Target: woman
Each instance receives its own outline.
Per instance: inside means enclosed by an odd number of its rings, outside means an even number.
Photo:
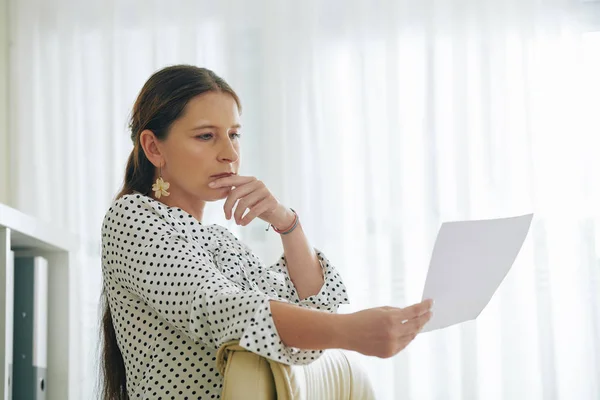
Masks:
[[[135,103],[130,124],[134,146],[126,168],[124,186],[105,216],[102,228],[104,299],[103,332],[103,399],[149,398],[156,399],[216,399],[220,397],[222,379],[215,367],[216,351],[225,342],[236,339],[248,350],[286,364],[307,364],[319,357],[325,348],[342,348],[380,357],[390,357],[407,346],[431,316],[431,301],[426,301],[404,309],[381,307],[345,315],[335,314],[339,305],[348,303],[345,287],[338,272],[321,253],[310,246],[295,212],[279,203],[262,182],[253,177],[238,175],[240,163],[240,101],[234,91],[212,71],[191,66],[172,66],[156,72],[145,84]],[[237,224],[244,226],[256,218],[262,219],[280,234],[285,254],[275,265],[268,268],[242,243],[223,226],[201,224],[205,203],[225,198],[224,211],[227,219],[234,218]]]

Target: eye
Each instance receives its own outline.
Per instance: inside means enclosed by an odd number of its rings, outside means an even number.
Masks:
[[[213,136],[213,134],[212,133],[209,133],[205,134],[198,135],[195,137],[205,141],[210,140]]]
[[[232,138],[236,138],[237,139],[241,138],[241,134],[236,132],[234,132],[230,134]]]

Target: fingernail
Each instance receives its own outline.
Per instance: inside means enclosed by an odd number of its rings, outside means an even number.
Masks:
[[[209,187],[214,187],[216,184],[216,182],[212,181],[214,182],[210,182],[209,185]]]

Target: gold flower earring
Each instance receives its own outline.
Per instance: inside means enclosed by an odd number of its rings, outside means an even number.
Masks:
[[[162,195],[163,196],[168,196],[171,194],[166,190],[170,188],[170,183],[164,181],[162,177],[162,164],[159,168],[159,176],[156,181],[157,182],[152,185],[152,190],[154,191],[156,199],[160,199]]]

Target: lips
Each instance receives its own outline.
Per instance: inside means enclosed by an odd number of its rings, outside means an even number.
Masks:
[[[211,178],[221,178],[230,176],[234,175],[234,174],[230,172],[228,173],[224,173],[213,175],[212,174]]]

